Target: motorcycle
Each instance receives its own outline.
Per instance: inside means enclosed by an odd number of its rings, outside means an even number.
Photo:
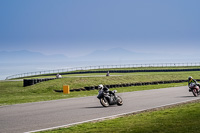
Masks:
[[[118,90],[110,91],[108,90],[110,89],[104,90],[106,89],[103,89],[99,91],[99,95],[97,97],[100,101],[101,105],[104,107],[108,107],[109,105],[113,105],[117,104],[119,106],[123,105],[123,101],[121,97],[115,94],[117,91]]]
[[[196,98],[200,93],[199,86],[194,83],[190,83],[189,87],[190,88],[189,91],[190,93],[191,91]]]

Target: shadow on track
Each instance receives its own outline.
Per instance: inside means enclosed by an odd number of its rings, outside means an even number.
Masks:
[[[195,97],[191,95],[192,96],[181,96],[178,98],[184,98],[191,97]]]
[[[87,108],[105,108],[102,106],[95,106],[93,107],[84,107]]]
[[[99,106],[89,107],[83,107],[86,108],[108,108],[115,107],[119,107],[116,105],[111,105],[108,107]]]

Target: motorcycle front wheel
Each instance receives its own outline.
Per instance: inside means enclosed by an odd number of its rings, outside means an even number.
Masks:
[[[101,103],[103,107],[108,107],[109,105],[108,100],[105,98],[100,98],[100,103]]]
[[[195,89],[193,89],[192,92],[195,97],[199,96],[198,95],[198,91]]]
[[[117,96],[117,100],[118,98],[117,103],[118,106],[122,106],[123,105],[123,101],[121,97],[119,96]]]

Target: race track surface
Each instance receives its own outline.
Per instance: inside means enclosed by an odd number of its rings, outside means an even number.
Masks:
[[[17,133],[35,131],[48,128],[57,127],[61,126],[85,121],[89,121],[95,119],[99,119],[116,115],[121,114],[140,111],[166,105],[178,103],[192,100],[199,99],[200,97],[194,97],[192,93],[188,91],[188,86],[178,87],[160,89],[141,91],[122,93],[117,94],[122,97],[124,102],[123,106],[114,105],[106,108],[102,107],[98,99],[94,96],[57,100],[42,102],[29,103],[23,104],[4,106],[0,106],[0,132],[3,133],[13,133],[13,132]]]

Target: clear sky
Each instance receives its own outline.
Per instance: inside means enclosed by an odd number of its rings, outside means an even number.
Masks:
[[[44,54],[63,54],[70,57],[78,56],[87,54],[96,50],[105,50],[118,47],[137,52],[160,53],[179,53],[200,52],[200,0],[0,0],[0,51],[26,50],[40,52]]]

